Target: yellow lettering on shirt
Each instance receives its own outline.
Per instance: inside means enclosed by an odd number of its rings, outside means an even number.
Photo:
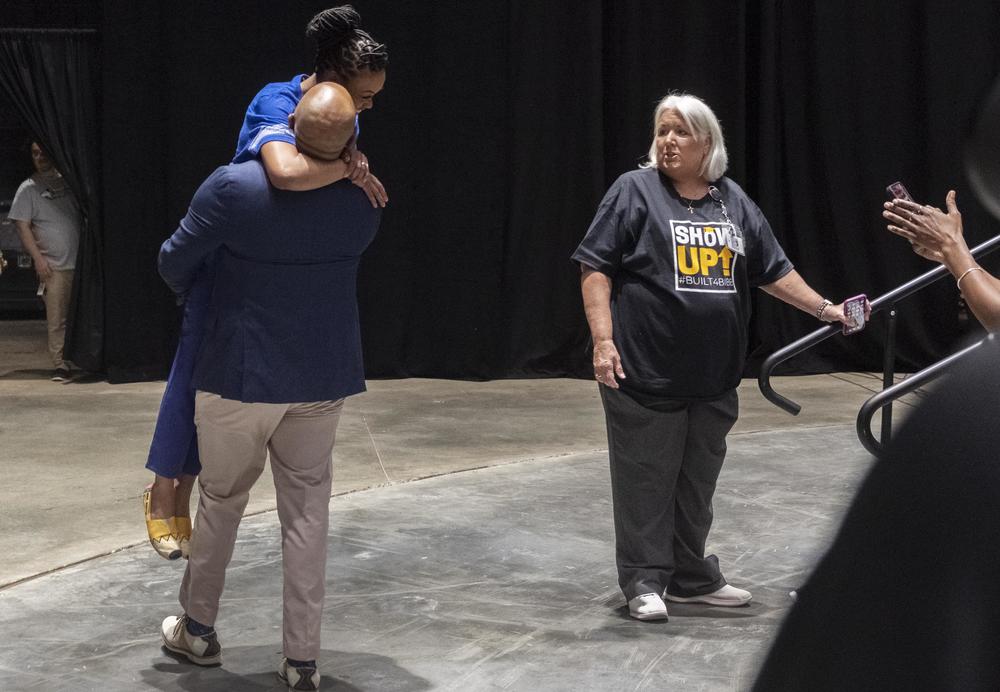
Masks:
[[[685,247],[677,246],[677,265],[680,272],[685,275],[691,275],[700,274],[704,276],[712,275],[711,268],[721,264],[722,275],[729,278],[732,274],[732,264],[733,252],[724,245],[722,250],[718,251],[712,248],[700,247]]]
[[[723,275],[727,277],[732,275],[732,264],[733,252],[728,246],[724,246],[722,251],[719,253],[722,264]]]
[[[717,265],[719,261],[719,254],[715,249],[703,247],[699,249],[699,256],[701,273],[706,276],[709,275],[709,269],[713,266]]]
[[[677,246],[677,265],[680,272],[686,275],[693,275],[699,273],[699,266],[697,258],[698,248],[686,246]]]

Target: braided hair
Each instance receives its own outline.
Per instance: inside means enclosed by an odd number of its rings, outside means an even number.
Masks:
[[[316,42],[315,72],[320,76],[332,73],[344,80],[352,78],[365,69],[374,72],[384,71],[388,63],[388,54],[385,46],[379,43],[366,32],[360,29],[360,14],[350,5],[344,5],[323,10],[312,18],[306,28],[306,37]]]

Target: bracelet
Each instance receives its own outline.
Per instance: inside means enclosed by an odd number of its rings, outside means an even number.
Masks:
[[[961,292],[961,281],[969,274],[976,271],[984,271],[981,267],[976,266],[972,266],[963,272],[958,278],[956,282],[957,287]]]
[[[823,315],[826,309],[834,304],[829,299],[824,299],[820,305],[815,312],[817,319],[823,322]]]

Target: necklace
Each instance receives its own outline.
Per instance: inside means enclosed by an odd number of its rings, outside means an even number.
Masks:
[[[676,183],[674,181],[670,181],[674,192],[685,207],[690,215],[694,214],[695,210],[694,206],[696,202],[700,202],[707,193],[707,190],[697,197],[695,198],[689,198],[681,194]],[[697,182],[693,182],[687,185],[689,189],[697,187],[702,187]]]

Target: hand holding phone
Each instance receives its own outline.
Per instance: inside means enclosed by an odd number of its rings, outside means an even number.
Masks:
[[[862,294],[846,299],[843,304],[843,308],[844,314],[848,321],[843,324],[843,335],[850,335],[862,330],[866,326],[865,310],[867,299],[866,294]]]

